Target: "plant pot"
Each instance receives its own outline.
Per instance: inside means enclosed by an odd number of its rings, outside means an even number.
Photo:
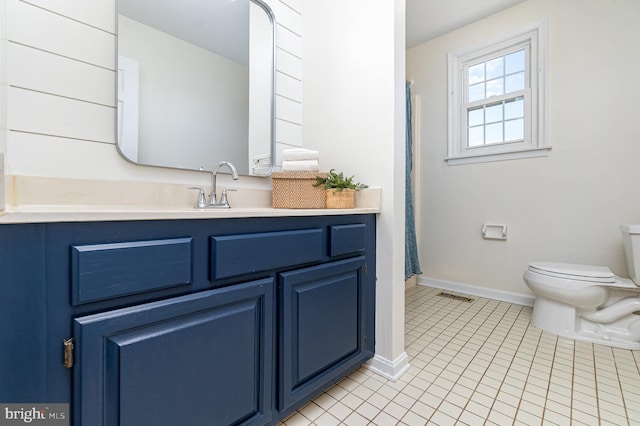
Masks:
[[[355,191],[351,189],[343,189],[342,191],[338,191],[334,188],[325,190],[326,208],[341,209],[351,209],[355,207]]]

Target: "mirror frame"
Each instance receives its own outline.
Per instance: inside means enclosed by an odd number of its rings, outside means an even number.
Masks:
[[[239,172],[240,175],[261,178],[265,178],[271,176],[276,167],[276,163],[275,159],[276,153],[276,88],[276,23],[275,15],[269,5],[262,0],[247,0],[251,3],[253,3],[262,8],[266,14],[271,24],[271,58],[270,77],[271,91],[269,110],[270,108],[270,116],[269,145],[271,156],[271,162],[270,169],[263,175],[255,175],[250,173],[251,169],[247,174]],[[132,164],[145,167],[155,167],[175,170],[198,171],[210,173],[210,170],[200,170],[169,166],[139,163],[131,160],[125,156],[120,147],[119,141],[118,108],[118,50],[119,39],[118,35],[119,15],[119,0],[116,0],[116,14],[115,18],[116,22],[115,69],[114,93],[115,95],[115,115],[114,119],[115,135],[115,146],[117,151],[121,158]],[[212,164],[226,160],[223,158],[219,159],[212,159]]]

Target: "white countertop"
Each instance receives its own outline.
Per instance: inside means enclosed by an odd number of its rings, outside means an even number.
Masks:
[[[0,212],[0,224],[33,223],[104,221],[144,220],[208,219],[263,217],[273,217],[364,214],[379,213],[380,209],[371,207],[348,209],[294,209],[254,208],[206,209],[200,210],[192,208],[142,208],[138,206],[92,206],[30,205]]]

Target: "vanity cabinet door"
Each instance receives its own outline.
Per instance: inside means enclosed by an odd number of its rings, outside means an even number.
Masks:
[[[116,425],[127,426],[264,424],[271,420],[273,359],[274,282],[269,278],[219,289],[212,290],[78,318],[74,320],[76,363],[74,374],[74,425]]]
[[[367,319],[364,305],[366,300],[365,256],[352,258],[279,274],[280,295],[279,342],[280,347],[279,370],[279,389],[278,410],[291,411],[295,405],[332,384],[372,356],[367,340],[374,338],[366,334],[371,328],[364,323]]]

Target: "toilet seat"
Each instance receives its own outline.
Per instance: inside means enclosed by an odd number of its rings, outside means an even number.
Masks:
[[[601,284],[616,284],[617,278],[608,267],[577,264],[546,262],[534,262],[529,265],[529,271],[540,274],[563,279]]]

